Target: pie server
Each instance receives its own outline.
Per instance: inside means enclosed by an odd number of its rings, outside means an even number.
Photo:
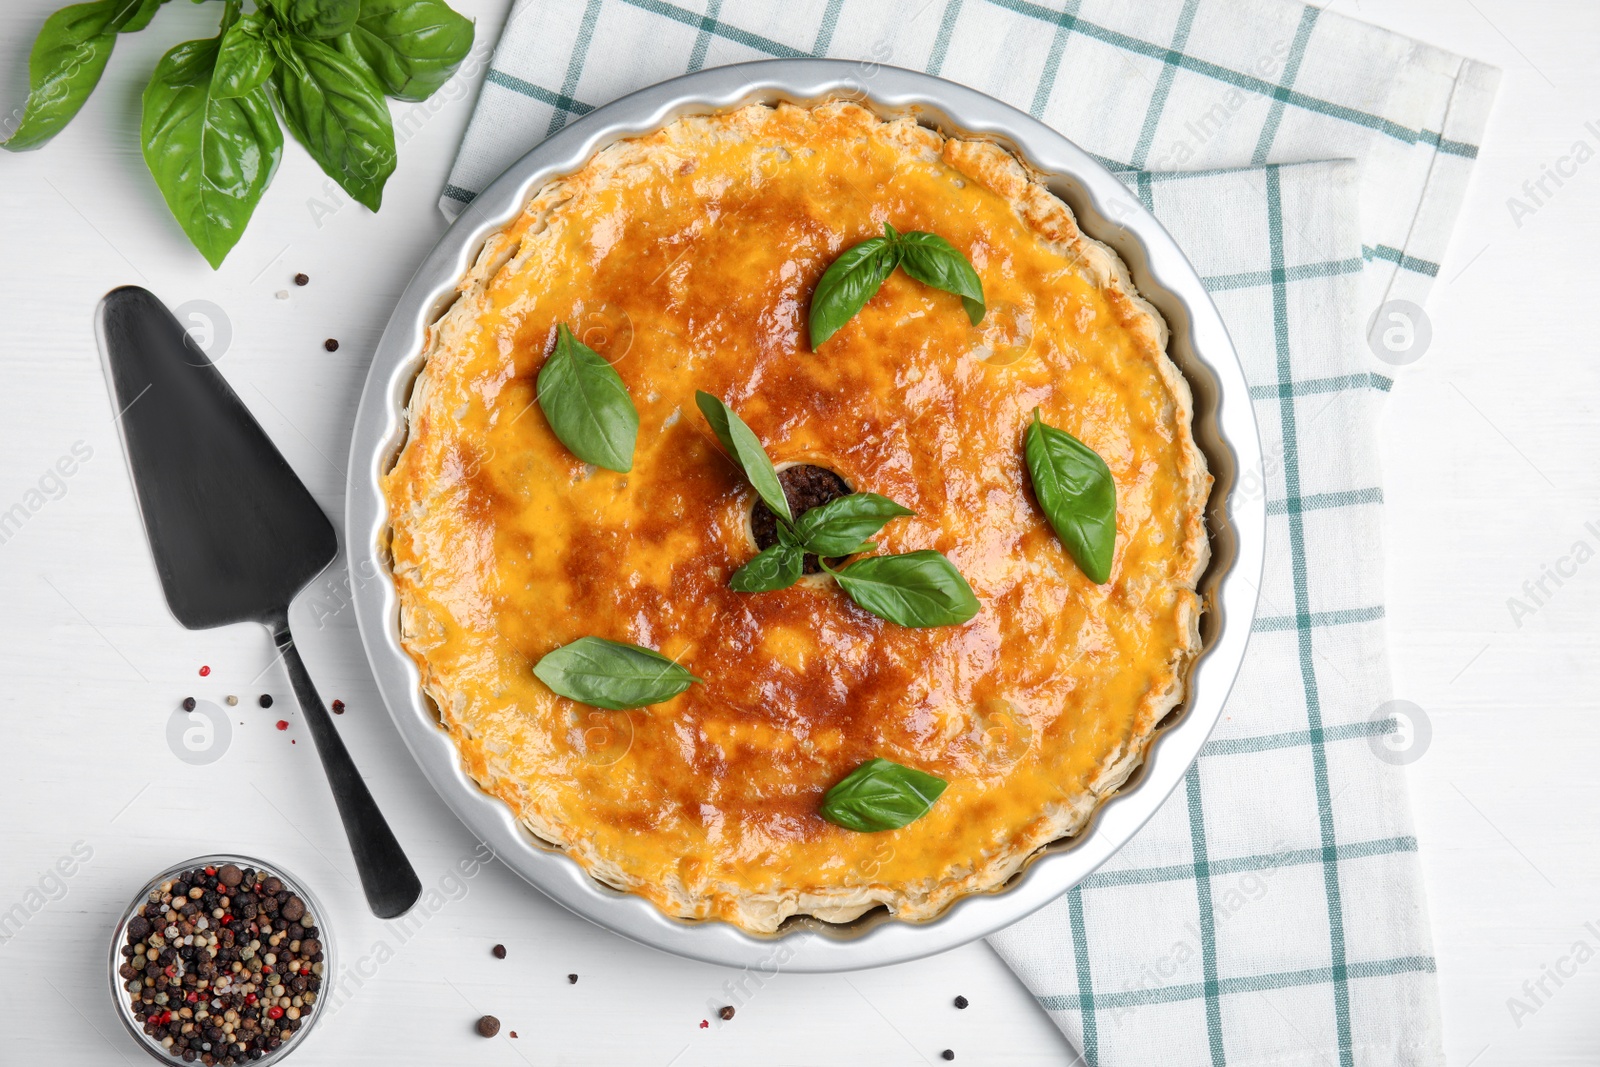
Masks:
[[[167,308],[148,290],[130,285],[108,292],[97,308],[96,327],[137,499],[169,609],[182,625],[193,630],[252,620],[268,627],[288,671],[297,700],[308,723],[346,831],[369,906],[381,918],[405,913],[421,894],[420,881],[358,772],[296,649],[287,619],[293,597],[337,556],[337,540],[333,526],[245,406]]]

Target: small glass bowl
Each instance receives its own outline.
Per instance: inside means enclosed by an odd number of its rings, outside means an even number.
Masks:
[[[243,1063],[267,1065],[275,1064],[305,1043],[326,1012],[324,998],[332,989],[335,976],[334,943],[327,922],[328,913],[302,880],[277,865],[238,854],[215,854],[195,857],[167,868],[146,884],[125,910],[115,928],[110,951],[109,978],[116,1014],[137,1044],[153,1057],[167,1064],[184,1064],[184,1060],[144,1033],[142,1025],[135,1017],[120,969],[125,960],[121,954],[131,920],[163,883],[183,872],[208,866],[219,867],[231,863],[243,869],[253,869],[278,878],[289,891],[300,898],[313,918],[323,955],[323,984],[316,1003],[293,1038],[255,1060],[244,1059]]]

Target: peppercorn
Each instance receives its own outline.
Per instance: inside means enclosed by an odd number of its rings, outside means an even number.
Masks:
[[[485,1038],[492,1038],[498,1034],[500,1027],[500,1021],[492,1015],[485,1015],[478,1020],[476,1027],[478,1033]]]

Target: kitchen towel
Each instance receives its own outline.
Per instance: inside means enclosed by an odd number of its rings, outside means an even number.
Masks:
[[[1383,620],[1382,492],[1375,429],[1396,369],[1426,354],[1429,330],[1421,305],[1440,268],[1498,81],[1495,69],[1318,8],[1274,0],[908,0],[584,0],[516,0],[440,204],[452,217],[509,164],[564,124],[629,91],[708,66],[766,58],[824,56],[915,68],[975,87],[1031,113],[1100,158],[1168,227],[1204,276],[1238,347],[1260,422],[1265,460],[1235,491],[1266,497],[1269,547],[1251,646],[1222,722],[1182,786],[1146,829],[1101,870],[1046,909],[989,939],[1092,1066],[1442,1064],[1433,959],[1402,767],[1426,749],[1428,724],[1420,710],[1391,700]]]

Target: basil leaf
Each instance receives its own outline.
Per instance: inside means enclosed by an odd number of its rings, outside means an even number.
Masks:
[[[260,85],[235,98],[219,99],[212,90],[223,36],[180,44],[161,58],[143,95],[140,139],[144,159],[175,218],[193,243],[215,270],[240,238],[282,155],[283,138],[264,88]]]
[[[619,374],[606,360],[574,337],[566,324],[559,324],[555,349],[539,372],[536,385],[538,403],[557,438],[580,460],[621,473],[631,471],[639,421],[638,412]]]
[[[943,554],[928,549],[899,555],[873,556],[859,560],[831,573],[845,591],[859,606],[891,622],[910,627],[929,627],[965,623],[978,613],[980,605],[970,585]]]
[[[774,467],[759,440],[737,414],[719,398],[703,391],[696,391],[696,403],[723,446],[739,466],[768,508],[780,519],[779,528],[794,521],[787,499]]]
[[[98,0],[60,8],[45,21],[34,41],[29,58],[29,92],[19,124],[2,146],[13,152],[37,148],[55,136],[72,120],[94,90],[109,60],[118,32],[134,32],[145,27],[166,0]]]
[[[781,540],[759,554],[731,576],[729,586],[733,591],[750,593],[779,590],[792,586],[802,576],[804,552],[796,545]]]
[[[1108,582],[1114,555],[1116,528],[1116,488],[1107,464],[1097,453],[1067,432],[1045,425],[1035,408],[1034,421],[1025,433],[1025,456],[1036,496],[1049,523],[1083,572],[1096,584]]]
[[[863,543],[893,518],[914,515],[912,511],[883,496],[872,493],[856,493],[834,499],[804,512],[795,525],[795,534],[805,551],[821,556],[838,557],[868,550],[870,546]]]
[[[331,38],[350,31],[356,23],[363,0],[269,0],[269,6],[277,12],[297,34],[314,38]]]
[[[384,184],[396,165],[394,134],[388,107],[373,76],[355,62],[320,41],[288,35],[270,38],[278,60],[272,77],[285,125],[324,170],[353,198],[375,212],[380,207]]]
[[[271,47],[266,43],[268,21],[259,11],[242,17],[222,34],[210,94],[218,100],[245,96],[266,83],[276,63]]]
[[[812,348],[816,350],[853,317],[875,295],[898,261],[898,248],[891,229],[887,235],[861,242],[841,254],[821,277],[813,294],[809,311],[809,335]]]
[[[978,324],[986,313],[981,279],[966,257],[942,237],[928,232],[912,231],[899,236],[900,265],[909,276],[922,283],[961,296],[972,325]]]
[[[534,674],[557,694],[592,706],[609,710],[629,710],[665,701],[704,681],[672,660],[652,650],[635,645],[593,637],[585,637],[556,649],[542,657],[533,669]]]
[[[474,39],[474,24],[441,0],[362,0],[358,20],[346,38],[341,38],[340,45],[347,52],[353,49],[374,73],[389,96],[408,101],[424,101],[449,79],[467,56]]]
[[[872,832],[902,828],[925,814],[947,787],[948,782],[933,775],[880,758],[875,758],[860,766],[827,791],[819,810],[821,817],[844,828],[859,832]]]

